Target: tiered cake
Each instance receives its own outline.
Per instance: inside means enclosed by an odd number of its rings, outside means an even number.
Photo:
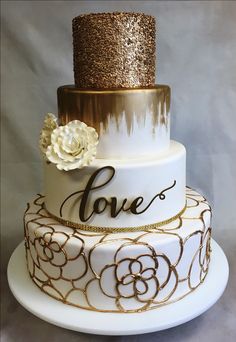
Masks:
[[[90,310],[110,312],[138,312],[156,308],[179,300],[190,293],[202,283],[207,275],[210,258],[211,211],[206,199],[186,186],[185,176],[186,162],[186,153],[183,145],[169,139],[170,121],[170,88],[165,85],[155,85],[155,19],[148,15],[132,13],[103,13],[77,16],[73,21],[74,63],[75,85],[58,88],[58,119],[52,114],[47,114],[40,137],[40,147],[44,157],[45,196],[39,196],[28,206],[24,217],[25,225],[25,241],[28,269],[33,282],[45,293],[67,304]]]

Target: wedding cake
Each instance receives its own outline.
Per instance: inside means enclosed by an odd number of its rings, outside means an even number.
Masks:
[[[166,85],[155,85],[156,38],[154,17],[140,13],[114,13],[82,14],[73,19],[74,71],[75,85],[58,87],[58,117],[52,114],[46,116],[40,136],[40,147],[44,160],[44,196],[39,195],[28,205],[24,216],[26,257],[29,274],[33,282],[45,293],[61,302],[85,309],[103,312],[140,312],[160,307],[182,299],[202,284],[207,274],[210,260],[211,220],[211,209],[205,198],[200,194],[186,186],[186,152],[183,145],[170,139],[170,88]]]

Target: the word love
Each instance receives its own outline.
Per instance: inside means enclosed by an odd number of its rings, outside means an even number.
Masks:
[[[156,199],[164,200],[166,196],[165,193],[177,185],[175,179],[173,184],[169,187],[156,194],[149,202],[145,207],[142,206],[144,199],[141,195],[131,201],[126,198],[117,200],[117,197],[113,196],[109,198],[101,197],[92,200],[92,206],[90,202],[94,196],[91,196],[94,190],[97,190],[109,184],[113,178],[115,174],[115,169],[111,166],[106,166],[99,169],[94,172],[89,179],[85,188],[81,190],[77,191],[73,193],[64,200],[60,208],[60,216],[63,217],[63,208],[67,201],[76,195],[76,199],[81,196],[79,203],[79,217],[81,222],[85,222],[89,220],[94,214],[102,214],[105,210],[109,210],[110,216],[114,218],[118,216],[121,211],[129,212],[135,215],[139,215],[143,213],[148,210],[148,209]],[[107,179],[100,184],[96,181],[102,172],[107,172]],[[92,208],[89,211],[88,208]]]

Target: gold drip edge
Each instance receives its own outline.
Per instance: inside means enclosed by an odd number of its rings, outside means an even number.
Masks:
[[[183,209],[174,216],[170,218],[156,223],[139,226],[129,227],[107,227],[91,226],[84,224],[80,223],[76,223],[71,221],[60,218],[48,211],[44,202],[43,207],[43,208],[47,213],[47,214],[60,223],[68,227],[74,228],[80,230],[94,232],[111,233],[132,232],[145,231],[145,230],[158,228],[162,226],[170,223],[181,217],[185,211],[187,207],[187,202],[185,205]]]
[[[123,129],[121,123],[124,119],[126,123],[126,128],[128,135],[132,134],[135,121],[141,129],[145,124],[147,118],[151,118],[152,122],[150,128],[150,134],[155,134],[155,131],[158,126],[165,126],[168,131],[169,124],[171,90],[168,85],[158,85],[148,88],[105,89],[82,89],[72,85],[66,85],[58,88],[57,92],[58,104],[58,112],[59,122],[64,125],[73,120],[79,120],[85,122],[87,125],[95,128],[100,135],[109,131],[110,120],[114,121],[117,131]]]

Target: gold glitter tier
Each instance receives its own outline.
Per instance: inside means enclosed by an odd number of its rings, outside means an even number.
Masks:
[[[74,18],[72,23],[73,33],[74,61],[74,72],[75,84],[81,88],[120,88],[149,87],[154,85],[155,81],[155,18],[151,16],[140,13],[123,13],[115,12],[113,13],[99,13],[79,15],[78,17]]]
[[[44,209],[44,196],[38,196],[36,200],[28,205],[24,218],[25,228],[25,243],[27,263],[30,276],[33,282],[44,292],[50,296],[66,304],[92,311],[126,313],[139,312],[154,309],[180,300],[189,294],[201,285],[207,275],[209,266],[211,249],[210,245],[211,237],[211,209],[205,198],[195,191],[187,188],[187,207],[184,213],[174,221],[164,226],[131,233],[98,233],[81,231],[71,227],[64,226],[50,216]]]
[[[167,127],[169,123],[170,99],[170,88],[166,85],[157,85],[151,88],[140,89],[112,90],[83,90],[71,85],[58,87],[58,114],[60,123],[64,125],[73,120],[77,119],[84,122],[88,125],[93,127],[99,132],[109,130],[109,122],[114,119],[118,130],[120,129],[122,119],[125,118],[127,133],[131,133],[134,121],[136,121],[141,125],[145,123],[146,119],[152,118],[152,131],[150,131],[150,135],[155,132],[155,128],[159,125],[163,125]]]

